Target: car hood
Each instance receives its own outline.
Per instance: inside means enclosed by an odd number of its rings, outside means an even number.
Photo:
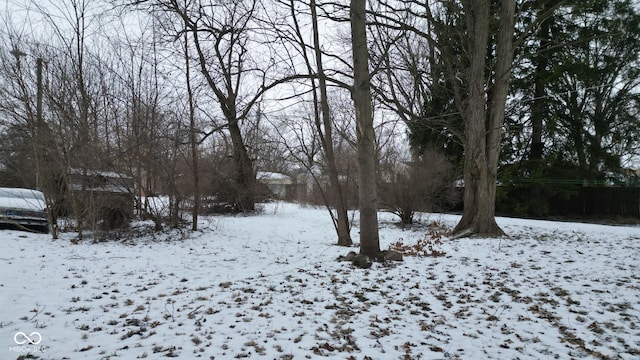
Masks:
[[[0,208],[7,209],[37,211],[42,211],[46,209],[46,205],[43,194],[39,191],[28,189],[4,188],[0,188]]]

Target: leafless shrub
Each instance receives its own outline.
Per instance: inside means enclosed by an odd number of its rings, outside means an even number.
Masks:
[[[447,157],[437,150],[426,150],[420,159],[410,162],[395,163],[387,168],[386,175],[381,184],[381,202],[384,208],[399,217],[403,224],[413,224],[415,212],[420,211],[432,212],[445,210],[454,203],[458,197],[454,184],[454,167]]]

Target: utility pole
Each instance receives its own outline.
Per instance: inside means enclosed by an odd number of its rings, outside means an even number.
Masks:
[[[36,60],[37,93],[36,98],[36,122],[35,126],[34,133],[36,148],[35,152],[36,162],[36,189],[41,191],[40,166],[41,145],[40,136],[40,130],[43,124],[42,115],[42,85],[42,72],[43,60],[40,56]]]
[[[51,199],[51,195],[48,191],[46,181],[43,181],[41,168],[42,166],[42,157],[43,150],[40,133],[44,125],[42,110],[43,94],[43,79],[42,75],[44,60],[40,57],[36,57],[36,81],[37,85],[36,100],[36,117],[35,122],[30,115],[28,121],[31,129],[33,154],[34,158],[36,177],[35,190],[42,191],[45,197],[46,209],[47,215],[51,229],[53,238],[57,240],[57,226],[52,208],[53,203]],[[20,62],[20,58],[29,54],[13,48],[10,52],[16,59],[16,64],[19,75],[21,73]],[[29,110],[29,100],[25,97],[24,101],[27,108],[27,113],[32,114]]]

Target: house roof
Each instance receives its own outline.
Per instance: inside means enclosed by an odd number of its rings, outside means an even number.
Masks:
[[[284,185],[292,184],[293,182],[291,177],[285,174],[274,172],[268,172],[259,171],[257,174],[257,180],[263,183],[268,184],[286,184]]]

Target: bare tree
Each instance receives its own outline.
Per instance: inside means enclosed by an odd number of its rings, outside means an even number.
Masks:
[[[382,192],[380,197],[382,206],[390,212],[398,216],[403,224],[413,224],[415,213],[419,211],[435,212],[445,210],[457,201],[457,191],[452,185],[454,181],[453,165],[439,149],[430,148],[425,150],[420,157],[412,161],[407,159],[403,161],[402,157],[395,153],[388,154],[381,165],[382,173],[381,186]]]
[[[445,112],[431,123],[435,126],[445,128],[460,139],[463,145],[465,158],[464,175],[464,215],[455,230],[456,236],[481,235],[494,235],[503,233],[495,221],[495,198],[498,160],[500,152],[500,144],[513,57],[515,1],[509,0],[497,3],[489,0],[476,1],[462,0],[427,4],[382,2],[386,12],[375,13],[376,24],[394,31],[409,31],[421,40],[425,62],[417,62],[420,58],[410,50],[398,53],[405,65],[402,73],[412,80],[413,88],[392,85],[401,83],[393,70],[393,63],[388,61],[389,57],[382,56],[382,62],[388,65],[386,86],[377,93],[392,102],[401,116],[410,121],[419,117],[425,103],[431,95],[423,80],[431,78],[431,91],[440,85],[441,71],[446,75],[442,84],[453,100],[452,104],[441,104],[443,109],[448,109],[453,105],[462,119],[462,127],[448,121],[457,117]],[[499,14],[492,13],[492,9],[500,9]],[[391,96],[384,96],[384,91],[390,92]],[[402,41],[410,41],[409,36]]]
[[[276,66],[264,52],[270,49],[258,41],[264,31],[258,21],[258,15],[263,9],[259,0],[245,0],[211,3],[203,1],[184,2],[177,0],[144,0],[131,2],[139,7],[166,15],[163,21],[173,21],[177,24],[181,24],[182,28],[166,27],[169,36],[179,36],[185,31],[192,33],[191,39],[202,76],[217,102],[232,144],[232,156],[235,168],[236,204],[245,211],[253,211],[255,204],[255,189],[256,181],[253,161],[250,157],[241,130],[241,124],[250,115],[264,93],[280,84],[288,82],[291,78],[284,75],[275,79],[269,77],[270,69]]]
[[[369,55],[367,39],[366,18],[366,0],[351,0],[350,11],[351,35],[353,54],[353,72],[354,76],[353,97],[356,110],[356,121],[358,164],[360,224],[360,254],[372,257],[377,256],[380,252],[377,211],[376,166],[376,156],[375,151],[376,141],[373,123],[373,115],[371,89],[371,82],[368,59]]]
[[[465,19],[467,24],[466,32],[468,42],[465,47],[469,55],[469,64],[465,71],[468,97],[464,100],[457,98],[458,105],[465,120],[464,206],[462,218],[454,230],[455,236],[482,235],[500,235],[504,233],[495,220],[495,200],[500,144],[513,57],[513,49],[515,4],[515,0],[507,0],[500,2],[500,9],[498,31],[496,36],[495,53],[489,53],[488,46],[490,42],[491,12],[491,0],[482,1],[462,1],[462,9],[466,15]],[[495,69],[490,73],[486,70],[487,58],[495,58]],[[450,62],[454,59],[445,57],[444,62]],[[458,88],[457,97],[461,93]]]
[[[193,17],[188,14],[186,8],[180,13],[188,29],[192,32],[201,70],[219,102],[223,114],[226,120],[228,129],[233,146],[233,157],[236,168],[237,201],[240,208],[246,211],[254,211],[255,174],[252,161],[245,146],[240,128],[240,123],[249,113],[255,102],[248,103],[244,109],[238,109],[238,99],[242,78],[246,75],[243,69],[247,61],[248,38],[246,32],[256,9],[257,3],[253,2],[245,6],[244,2],[230,2],[219,6],[211,13],[205,12],[203,7],[199,7]],[[213,54],[208,54],[202,45],[201,35],[213,38]],[[213,61],[215,71],[210,71],[209,65]],[[223,14],[221,18],[216,12]],[[197,21],[204,18],[205,22]]]
[[[185,72],[189,111],[189,139],[191,150],[193,185],[193,198],[192,221],[192,230],[196,231],[198,227],[198,214],[200,210],[201,200],[200,186],[199,169],[197,132],[195,117],[195,111],[194,96],[191,84],[191,72],[189,54],[189,45],[188,32],[184,32],[184,39]]]
[[[129,34],[123,30],[121,38],[112,38],[112,53],[118,55],[105,61],[111,61],[110,67],[118,71],[106,72],[115,78],[104,81],[110,88],[104,92],[113,98],[111,111],[114,115],[109,130],[113,139],[113,152],[117,154],[117,168],[134,179],[136,207],[143,218],[153,219],[157,231],[162,228],[164,221],[164,214],[169,211],[151,198],[168,189],[161,189],[166,172],[167,156],[167,130],[171,128],[168,123],[168,117],[164,113],[166,106],[162,100],[169,101],[173,104],[179,103],[167,95],[163,90],[176,88],[172,83],[165,80],[159,70],[162,66],[159,46],[159,41],[156,37],[157,31],[154,26],[153,19],[141,25],[141,34]]]
[[[333,132],[327,90],[327,82],[323,64],[321,45],[319,39],[319,31],[317,11],[315,0],[311,0],[310,4],[313,33],[313,47],[315,55],[315,64],[317,68],[320,96],[319,102],[324,132],[317,126],[320,136],[327,161],[327,166],[328,174],[335,198],[335,206],[337,214],[337,223],[338,245],[345,246],[349,246],[353,244],[350,236],[350,227],[344,195],[340,182],[336,165],[336,160],[333,146]],[[315,82],[312,81],[314,89],[314,104],[318,104],[318,100],[316,96]],[[318,112],[316,108],[316,124],[319,125]]]
[[[62,4],[57,4],[52,8],[47,8],[36,5],[37,12],[53,35],[47,48],[47,71],[50,84],[45,91],[50,110],[54,115],[47,121],[42,121],[38,135],[46,144],[41,144],[48,150],[43,155],[47,168],[42,177],[47,179],[47,192],[52,193],[66,191],[66,207],[75,214],[78,238],[82,239],[85,228],[95,225],[96,211],[95,200],[92,192],[86,190],[85,176],[79,177],[81,184],[72,184],[72,173],[78,170],[85,172],[98,164],[100,159],[98,123],[100,109],[97,105],[96,84],[93,80],[99,79],[91,63],[96,63],[87,49],[88,34],[100,25],[95,23],[94,8],[86,1],[75,0]],[[61,183],[54,187],[54,179],[63,179]]]
[[[291,0],[288,4],[293,23],[292,27],[293,33],[291,41],[299,46],[298,50],[304,61],[308,74],[316,74],[310,77],[311,91],[313,98],[313,117],[314,129],[317,134],[323,151],[327,174],[331,191],[328,196],[323,196],[330,206],[334,208],[334,212],[330,211],[338,237],[338,245],[345,246],[353,245],[350,234],[350,224],[347,211],[347,206],[344,191],[340,181],[336,160],[334,145],[333,124],[328,95],[328,78],[325,72],[323,59],[324,53],[320,39],[320,28],[316,1],[313,0],[308,4],[312,35],[312,43],[307,45],[304,32],[299,20],[300,12],[296,7],[296,1]],[[308,53],[308,49],[311,49],[312,57]],[[313,177],[313,169],[309,169]],[[320,185],[318,179],[315,180]]]
[[[25,173],[36,175],[26,183],[44,192],[48,220],[53,238],[58,239],[58,228],[54,210],[55,198],[54,193],[51,188],[50,163],[49,151],[45,148],[47,135],[44,129],[44,116],[43,111],[44,83],[43,75],[44,61],[40,55],[35,60],[35,66],[36,78],[33,84],[29,84],[31,71],[21,66],[22,57],[30,55],[20,50],[15,34],[11,33],[9,37],[11,49],[1,47],[3,63],[2,73],[5,85],[0,93],[1,98],[0,113],[2,117],[12,119],[7,122],[3,121],[0,125],[6,129],[12,129],[15,134],[19,134],[22,139],[26,141],[30,150],[30,160],[25,163],[33,167]],[[14,63],[7,59],[9,54],[14,56]],[[19,162],[25,162],[25,158],[21,158]],[[18,149],[5,149],[14,152]],[[32,94],[35,87],[35,96]]]

